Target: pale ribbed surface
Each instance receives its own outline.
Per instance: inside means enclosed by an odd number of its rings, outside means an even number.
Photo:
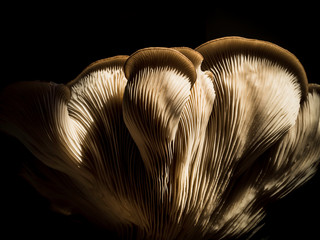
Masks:
[[[237,237],[258,227],[265,213],[264,207],[268,201],[283,197],[313,176],[316,171],[320,157],[320,86],[309,84],[309,92],[303,68],[297,59],[287,51],[269,43],[235,37],[212,41],[198,47],[197,51],[187,48],[149,48],[138,51],[130,56],[120,56],[99,61],[89,66],[74,80],[66,86],[40,82],[15,84],[2,93],[0,100],[0,129],[20,139],[40,161],[36,164],[31,164],[25,174],[29,181],[63,213],[79,213],[96,223],[117,232],[119,237],[137,239],[225,239]]]

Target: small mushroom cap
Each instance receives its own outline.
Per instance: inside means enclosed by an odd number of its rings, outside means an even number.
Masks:
[[[124,72],[126,77],[129,81],[137,75],[139,71],[147,67],[150,68],[160,68],[162,67],[166,68],[175,69],[182,74],[188,77],[192,86],[196,80],[196,74],[194,66],[190,60],[183,54],[176,50],[168,48],[160,47],[152,47],[139,50],[134,53],[129,57],[124,66]]]
[[[317,92],[320,96],[320,85],[316,84],[310,84],[308,85],[309,91],[310,92],[314,91]]]
[[[203,56],[198,52],[188,47],[174,47],[173,49],[177,50],[178,51],[187,57],[193,64],[196,69],[201,66],[201,64],[203,60]]]
[[[244,38],[240,37],[233,36],[231,37],[226,37],[213,40],[207,42],[194,49],[202,54],[205,60],[202,65],[203,70],[207,70],[213,65],[220,61],[220,60],[231,56],[243,54],[244,55],[267,59],[283,67],[288,71],[296,76],[300,85],[301,93],[301,102],[304,102],[306,100],[308,91],[308,83],[306,74],[304,69],[302,65],[295,55],[283,48],[275,44],[265,41]]]
[[[122,67],[129,56],[125,55],[120,55],[116,56],[99,60],[96,61],[92,63],[88,66],[73,80],[66,85],[70,87],[73,85],[79,80],[85,76],[95,71],[97,71],[108,68],[117,67]]]

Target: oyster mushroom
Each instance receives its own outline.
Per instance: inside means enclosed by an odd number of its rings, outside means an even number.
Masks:
[[[90,65],[75,79],[66,85],[42,82],[21,82],[7,87],[0,97],[0,126],[1,130],[19,139],[39,160],[35,163],[30,163],[24,175],[40,193],[49,199],[61,213],[80,213],[95,223],[118,233],[120,238],[147,239],[224,239],[241,236],[258,226],[265,213],[264,207],[269,201],[283,197],[313,176],[317,169],[320,156],[320,86],[308,83],[305,72],[301,64],[293,54],[271,43],[236,37],[228,37],[207,42],[194,50],[187,48],[148,48],[137,51],[130,56],[118,56],[98,61]]]

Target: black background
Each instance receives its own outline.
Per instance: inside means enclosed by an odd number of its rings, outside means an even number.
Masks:
[[[270,41],[283,47],[295,54],[304,66],[310,82],[320,83],[320,79],[317,73],[319,66],[319,17],[317,11],[318,6],[306,6],[280,5],[276,3],[259,2],[257,6],[224,6],[219,7],[214,4],[206,4],[174,7],[168,5],[142,6],[129,6],[125,3],[96,5],[50,5],[10,4],[2,7],[1,28],[1,59],[1,88],[16,81],[30,81],[39,80],[65,83],[71,80],[93,61],[116,55],[129,55],[141,48],[155,46],[185,46],[194,48],[207,41],[215,38],[234,35]],[[95,239],[109,234],[77,216],[65,217],[51,211],[49,203],[44,199],[26,182],[19,176],[21,161],[34,158],[17,140],[1,133],[1,226],[3,234],[13,237],[18,236],[32,237],[43,239],[47,236],[60,237],[70,236],[79,237],[89,234]],[[319,239],[320,215],[320,198],[318,193],[320,188],[320,174],[318,173],[312,180],[280,201],[270,204],[264,226],[252,239]]]

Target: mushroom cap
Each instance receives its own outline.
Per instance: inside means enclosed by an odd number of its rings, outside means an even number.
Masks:
[[[296,76],[300,85],[301,93],[301,103],[305,101],[307,97],[308,89],[308,82],[306,73],[302,65],[295,55],[283,48],[275,44],[265,41],[234,36],[230,36],[212,40],[205,43],[196,48],[195,50],[201,53],[205,60],[201,66],[203,70],[208,70],[213,65],[217,65],[223,59],[234,56],[238,55],[253,56],[251,57],[262,58],[267,59],[284,68],[288,71]]]
[[[75,84],[81,79],[85,76],[93,72],[109,68],[116,67],[122,67],[129,56],[125,55],[118,55],[116,56],[98,60],[94,62],[89,65],[73,80],[66,85],[70,87]]]
[[[201,66],[201,64],[203,60],[203,56],[198,52],[188,47],[174,47],[173,49],[177,50],[178,51],[187,57],[193,64],[196,69]]]
[[[145,48],[137,51],[131,55],[125,63],[124,68],[124,72],[126,77],[129,81],[136,76],[137,73],[142,69],[147,67],[150,68],[162,68],[160,67],[174,69],[189,78],[192,86],[196,80],[196,74],[195,69],[193,64],[185,55],[174,49],[167,48],[161,47],[151,47],[149,48]]]

